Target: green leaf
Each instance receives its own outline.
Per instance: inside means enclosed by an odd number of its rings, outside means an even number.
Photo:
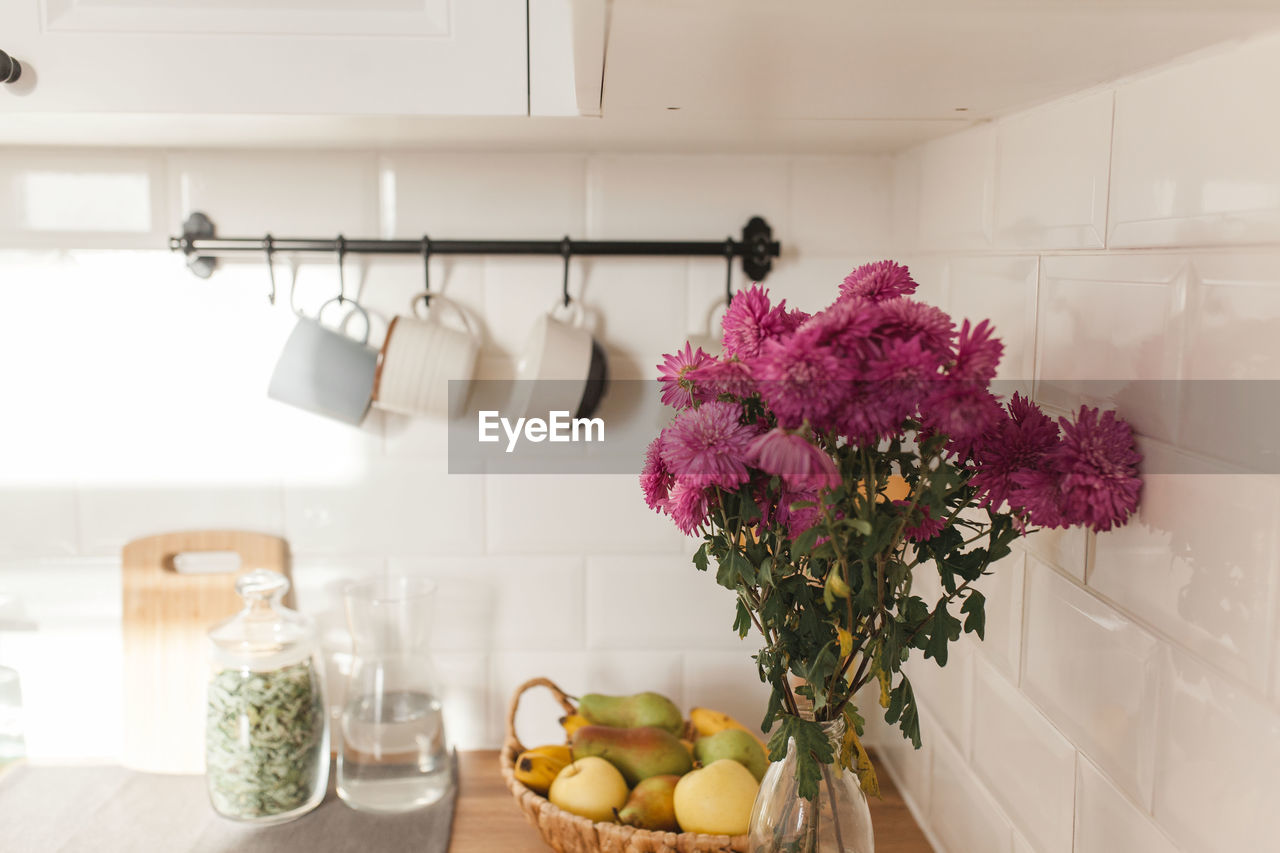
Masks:
[[[872,533],[872,527],[871,523],[863,519],[852,519],[850,522],[850,526],[859,533],[864,536],[870,536]]]
[[[961,628],[960,620],[950,614],[946,606],[946,600],[941,600],[938,604],[930,621],[930,634],[928,642],[925,648],[925,658],[934,658],[939,666],[945,666],[948,658],[948,645],[950,641],[959,639]]]
[[[816,526],[803,532],[800,536],[796,538],[792,545],[792,553],[797,556],[803,556],[808,554],[812,549],[817,540],[819,534],[819,530]]]
[[[897,723],[906,738],[910,740],[915,748],[919,749],[921,745],[918,712],[913,690],[908,679],[903,677],[899,683],[891,690],[889,707],[884,717],[889,724]]]
[[[693,556],[693,563],[696,569],[700,571],[706,571],[708,568],[708,555],[707,551],[709,543],[704,541],[695,552]]]
[[[967,614],[964,624],[964,632],[969,633],[976,633],[980,639],[985,639],[985,598],[981,592],[971,588],[961,608],[962,613]]]
[[[788,741],[794,738],[796,745],[798,792],[801,797],[812,800],[818,796],[823,766],[835,762],[835,750],[817,722],[805,720],[792,715],[782,715],[780,724],[768,742],[770,761],[781,761],[786,755]]]
[[[749,633],[752,627],[752,623],[749,612],[743,600],[740,597],[737,602],[737,610],[733,628],[738,633],[741,638],[745,638]]]
[[[755,572],[754,568],[742,553],[735,548],[719,559],[718,568],[716,579],[718,584],[729,589],[736,589],[740,578],[749,584],[754,585]]]

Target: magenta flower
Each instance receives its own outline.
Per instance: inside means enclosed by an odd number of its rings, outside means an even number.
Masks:
[[[686,535],[696,535],[707,520],[710,510],[710,501],[706,489],[687,482],[677,481],[671,490],[667,509],[669,514],[679,529]]]
[[[798,318],[788,316],[784,300],[776,306],[771,306],[767,291],[756,284],[735,294],[722,320],[724,352],[726,356],[736,356],[745,361],[758,355],[765,342],[785,335],[794,329]]]
[[[756,380],[748,366],[736,358],[713,359],[698,368],[696,376],[697,386],[707,399],[714,399],[725,396],[741,399],[749,397],[756,392]]]
[[[820,497],[816,489],[792,488],[784,481],[778,497],[776,519],[786,530],[787,536],[793,539],[817,525],[822,519],[822,512],[819,506]],[[819,537],[818,543],[824,542],[824,537]]]
[[[680,482],[705,487],[710,485],[733,489],[747,480],[746,458],[749,445],[758,432],[757,426],[740,424],[741,407],[734,402],[711,401],[680,412],[666,430],[660,453],[662,461]]]
[[[664,511],[667,506],[670,490],[676,479],[667,468],[661,457],[665,429],[651,442],[646,451],[645,462],[640,475],[640,480],[646,503],[651,510]]]
[[[1014,507],[1019,506],[1012,499],[1013,492],[1019,488],[1014,479],[1015,475],[1033,472],[1041,467],[1045,456],[1059,444],[1059,429],[1055,422],[1026,397],[1015,392],[1007,407],[1007,415],[975,442],[973,448],[975,471],[970,482],[977,490],[980,505],[998,507],[1007,502]]]
[[[793,430],[808,421],[817,429],[824,430],[828,427],[836,410],[854,378],[849,362],[832,348],[813,345],[811,326],[806,326],[788,338],[768,342],[754,366],[760,379],[760,393],[782,426]]]
[[[877,334],[890,337],[907,338],[919,334],[923,346],[949,358],[952,354],[952,345],[955,335],[954,323],[946,313],[936,307],[906,298],[895,298],[878,304],[878,321]]]
[[[985,433],[999,423],[1004,413],[997,399],[988,391],[985,383],[948,379],[933,383],[933,387],[922,403],[921,408],[922,421],[928,429],[945,434],[949,437],[948,449],[962,460],[969,456],[976,441]]]
[[[917,504],[908,515],[903,534],[908,540],[915,542],[927,541],[938,535],[945,526],[943,518],[934,518],[928,508]],[[909,505],[909,501],[903,500],[895,500],[893,504],[904,509]]]
[[[784,482],[796,489],[808,489],[831,488],[839,484],[840,477],[832,457],[799,434],[778,427],[754,439],[748,449],[748,463],[767,473],[781,477]]]
[[[861,357],[871,350],[873,333],[880,319],[875,304],[863,299],[853,298],[839,300],[811,317],[795,333],[804,337],[809,346],[817,348],[828,348],[840,355],[852,357]]]
[[[791,309],[786,311],[783,317],[783,326],[785,332],[793,332],[810,319],[812,315],[800,309]]]
[[[663,363],[657,366],[662,391],[661,398],[663,403],[677,409],[687,408],[696,399],[700,399],[696,377],[699,369],[714,359],[700,348],[694,352],[687,341],[683,349],[663,356]]]
[[[856,418],[849,412],[849,420],[861,423],[878,423],[878,432],[899,430],[904,419],[915,414],[923,396],[931,390],[939,378],[940,361],[937,354],[923,345],[918,335],[904,340],[896,338],[883,340],[877,353],[868,359],[866,375],[870,383],[870,399],[861,404],[875,406],[875,411]]]
[[[907,267],[890,260],[883,260],[858,267],[846,277],[840,287],[841,297],[859,297],[878,302],[914,293],[918,284],[911,278]]]
[[[988,383],[994,378],[1003,349],[1003,344],[993,336],[994,328],[988,320],[984,320],[971,330],[970,322],[966,318],[963,322],[959,335],[956,359],[950,373],[957,378],[985,383]]]
[[[1082,406],[1074,423],[1061,417],[1063,436],[1061,443],[1046,455],[1046,476],[1021,478],[1018,483],[1026,482],[1025,490],[1053,490],[1056,494],[1054,505],[1059,513],[1055,524],[1046,526],[1084,525],[1096,531],[1105,531],[1125,522],[1136,508],[1142,486],[1138,471],[1141,455],[1136,449],[1130,424],[1116,417],[1114,410],[1100,413],[1098,409]],[[1037,503],[1047,503],[1046,496],[1039,494]],[[1038,524],[1042,523],[1032,512],[1032,519]]]

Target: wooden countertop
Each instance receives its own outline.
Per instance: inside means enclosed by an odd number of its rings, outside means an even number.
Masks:
[[[450,853],[546,853],[549,849],[516,805],[501,776],[497,751],[474,751],[459,753],[460,790],[455,812]],[[870,802],[877,853],[932,853],[932,849],[887,774],[881,773],[882,798]]]

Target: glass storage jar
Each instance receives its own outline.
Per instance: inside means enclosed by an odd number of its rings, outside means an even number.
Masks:
[[[321,802],[326,791],[329,765],[328,725],[315,628],[308,618],[280,604],[290,582],[275,571],[259,570],[240,576],[235,589],[245,602],[241,612],[210,630],[214,670],[209,684],[206,724],[206,780],[212,805],[220,815],[234,820],[263,824],[281,823],[305,814]]]

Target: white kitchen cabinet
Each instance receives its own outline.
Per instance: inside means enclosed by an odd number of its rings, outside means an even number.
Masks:
[[[5,0],[0,6],[0,48],[24,63],[23,80],[0,89],[0,114],[16,112],[188,113],[402,115],[525,115],[528,109],[526,0]]]

